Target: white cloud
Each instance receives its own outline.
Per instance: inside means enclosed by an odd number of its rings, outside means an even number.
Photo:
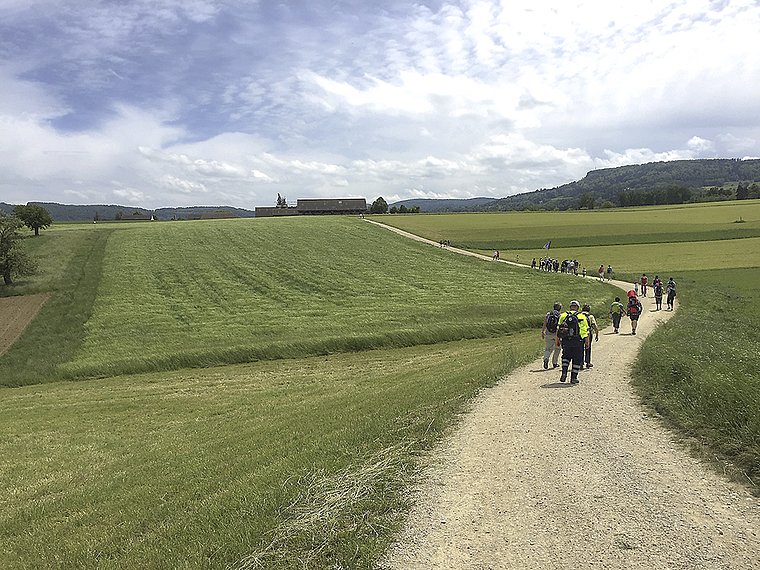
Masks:
[[[0,66],[0,177],[5,201],[48,200],[94,202],[114,199],[145,200],[144,206],[192,205],[201,201],[247,207],[272,204],[278,192],[291,198],[345,195],[372,197],[504,195],[569,182],[596,168],[683,158],[760,155],[760,101],[755,94],[760,78],[760,53],[750,40],[760,28],[760,6],[754,0],[676,0],[671,3],[606,1],[563,3],[552,0],[451,0],[440,3],[334,3],[316,0],[296,10],[292,4],[171,0],[110,3],[65,0],[31,3],[5,1],[0,7],[4,62]]]

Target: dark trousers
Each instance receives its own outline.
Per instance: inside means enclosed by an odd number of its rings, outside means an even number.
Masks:
[[[590,364],[591,362],[591,345],[593,341],[593,337],[590,332],[589,335],[589,343],[588,348],[585,348],[584,355],[584,360],[586,364]]]
[[[580,370],[584,364],[585,345],[583,340],[566,340],[562,342],[562,374],[566,375],[572,362],[571,375],[571,379],[577,379]]]

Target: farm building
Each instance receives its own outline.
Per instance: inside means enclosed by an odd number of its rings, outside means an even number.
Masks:
[[[366,213],[367,209],[366,200],[363,198],[353,198],[349,199],[298,199],[296,207],[257,207],[255,210],[255,217],[262,217],[285,216],[302,215],[327,215],[344,214],[357,215]]]

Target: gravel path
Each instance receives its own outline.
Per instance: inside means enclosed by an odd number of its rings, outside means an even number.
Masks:
[[[578,386],[558,382],[559,370],[544,370],[541,359],[514,372],[479,397],[455,434],[431,456],[425,484],[415,491],[417,505],[410,515],[406,528],[380,567],[387,570],[428,569],[565,569],[588,568],[692,569],[760,569],[760,501],[690,456],[675,440],[675,436],[644,411],[629,385],[631,364],[643,339],[672,313],[654,310],[653,297],[641,298],[644,310],[636,336],[631,336],[627,318],[621,324],[621,334],[615,335],[610,327],[600,332],[600,341],[593,344],[593,369],[582,371]]]

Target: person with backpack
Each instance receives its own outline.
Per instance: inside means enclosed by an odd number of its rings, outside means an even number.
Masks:
[[[662,282],[658,277],[655,277],[654,286],[654,293],[656,309],[654,310],[662,310],[662,301],[664,289]]]
[[[594,315],[590,313],[590,306],[588,303],[584,303],[582,310],[582,314],[585,315],[588,322],[589,329],[589,333],[588,337],[589,341],[585,349],[584,360],[587,369],[593,367],[591,360],[591,346],[594,340],[599,341],[599,330]]]
[[[620,297],[615,297],[615,301],[611,305],[608,314],[612,316],[614,331],[616,335],[619,331],[620,322],[622,317],[626,312],[626,309],[620,301]]]
[[[557,335],[557,345],[562,345],[562,370],[559,382],[565,382],[572,362],[570,384],[579,384],[578,376],[579,372],[583,367],[585,350],[590,345],[588,320],[586,316],[580,312],[580,305],[578,301],[571,301],[568,311],[561,314],[558,324]]]
[[[646,297],[647,295],[647,289],[648,279],[645,273],[642,276],[640,280],[642,292],[642,296]]]
[[[667,309],[673,311],[674,309],[674,300],[676,296],[676,284],[672,277],[671,277],[667,283],[666,287],[667,297]]]
[[[543,364],[544,364],[544,369],[548,369],[549,358],[552,357],[553,368],[558,367],[560,349],[557,343],[557,329],[562,307],[561,303],[558,302],[554,304],[553,310],[546,314],[542,331],[542,337],[545,341],[545,348]]]
[[[628,303],[626,312],[631,321],[632,333],[630,334],[635,335],[638,321],[642,311],[642,305],[638,300],[633,290],[628,292]]]

